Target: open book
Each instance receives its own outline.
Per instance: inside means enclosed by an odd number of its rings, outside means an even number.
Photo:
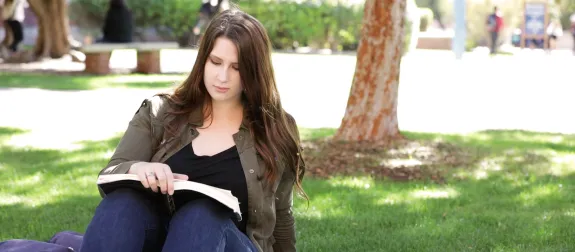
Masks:
[[[161,192],[155,193],[150,189],[146,188],[142,185],[138,176],[134,174],[108,174],[106,175],[99,175],[97,181],[98,186],[103,190],[104,194],[107,194],[118,188],[130,188],[156,195],[163,197],[166,204],[168,213],[172,215],[175,213],[177,205],[182,205],[188,201],[195,199],[199,195],[210,197],[233,211],[240,222],[242,218],[238,200],[231,192],[231,191],[195,182],[183,180],[174,180],[174,195],[162,194]]]

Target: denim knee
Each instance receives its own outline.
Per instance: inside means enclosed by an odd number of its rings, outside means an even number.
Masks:
[[[119,189],[105,196],[96,210],[96,215],[105,216],[108,218],[127,218],[132,219],[134,218],[154,223],[157,222],[158,216],[152,201],[137,191],[132,189],[127,188],[125,189]]]
[[[198,199],[189,202],[181,207],[176,213],[173,218],[176,219],[187,219],[197,217],[202,218],[204,223],[207,220],[214,221],[221,224],[222,222],[230,219],[231,213],[227,208],[219,203],[212,199]]]
[[[109,204],[118,207],[122,206],[138,208],[148,208],[149,200],[144,197],[141,193],[133,189],[127,188],[121,188],[123,189],[118,189],[106,195],[102,200],[101,204],[107,205]]]
[[[152,250],[161,246],[161,240],[163,229],[161,225],[160,217],[154,208],[153,202],[140,193],[132,189],[119,189],[106,195],[98,207],[94,216],[87,228],[82,244],[81,251],[142,251],[142,248],[149,248]]]

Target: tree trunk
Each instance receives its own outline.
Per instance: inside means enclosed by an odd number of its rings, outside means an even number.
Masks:
[[[69,26],[66,0],[52,0],[48,1],[44,0],[28,0],[30,6],[37,17],[39,29],[34,51],[36,58],[59,58],[69,53],[70,51],[70,43],[68,39],[69,33]]]
[[[2,41],[1,43],[0,41],[0,45],[5,47],[9,47],[13,42],[14,37],[12,31],[8,25],[4,24],[3,26],[5,31],[5,35]]]
[[[398,128],[397,111],[397,103],[401,57],[403,44],[404,19],[406,8],[406,0],[366,0],[365,6],[362,31],[362,35],[357,53],[357,60],[355,72],[346,110],[342,123],[334,137],[335,141],[386,141],[402,138]]]
[[[3,23],[3,27],[5,31],[5,35],[2,41],[1,43],[0,41],[0,46],[7,47],[9,47],[12,43],[14,38],[13,37],[12,29],[5,23]],[[1,9],[0,7],[0,14],[1,12],[1,11],[6,7],[2,7]],[[0,22],[4,22],[4,20],[1,20]]]

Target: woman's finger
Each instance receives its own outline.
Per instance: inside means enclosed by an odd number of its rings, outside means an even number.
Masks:
[[[187,175],[183,174],[174,173],[174,175],[173,173],[174,179],[181,180],[186,180],[186,181],[190,178]]]
[[[174,190],[174,186],[173,183],[174,177],[171,170],[169,166],[165,165],[164,170],[166,177],[166,184],[167,192],[169,195],[173,195]]]
[[[154,170],[149,170],[147,171],[146,171],[145,175],[149,184],[151,190],[155,192],[158,192],[158,185],[156,177],[157,176]]]
[[[137,173],[137,175],[140,180],[142,184],[145,188],[149,188],[150,186],[147,179],[145,172],[145,171],[138,170]]]
[[[166,194],[167,192],[167,179],[166,175],[165,170],[162,166],[158,166],[153,170],[155,171],[158,182],[158,187],[160,187],[160,190],[162,194]]]

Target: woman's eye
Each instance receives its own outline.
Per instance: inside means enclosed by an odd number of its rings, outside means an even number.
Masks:
[[[216,62],[215,61],[210,59],[211,63],[215,65],[219,65],[222,63]]]

